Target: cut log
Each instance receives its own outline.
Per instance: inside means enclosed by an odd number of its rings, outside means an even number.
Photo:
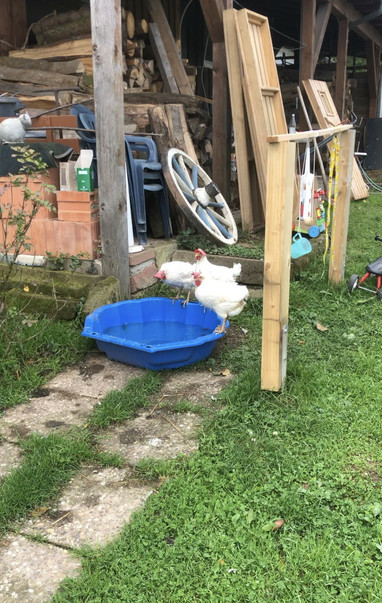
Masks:
[[[134,38],[135,32],[135,19],[134,15],[131,11],[127,10],[126,9],[125,19],[126,27],[127,37],[131,39]]]
[[[158,105],[149,109],[149,114],[151,130],[155,133],[161,134],[155,139],[160,160],[164,157],[168,150],[174,146],[174,141],[170,129],[167,114],[164,105]],[[186,218],[179,210],[177,203],[169,191],[170,211],[171,219],[174,232],[176,234],[185,230],[187,226]]]
[[[148,35],[149,27],[148,28],[148,23],[146,19],[141,19],[135,22],[135,36],[141,36]]]
[[[169,129],[171,134],[171,138],[173,142],[172,146],[183,151],[196,163],[198,162],[194,146],[187,125],[184,106],[179,104],[173,104],[169,105],[166,105],[165,109],[168,121]]]
[[[35,34],[38,45],[44,45],[66,40],[73,38],[71,37],[89,35],[91,31],[90,16],[80,17],[73,21],[60,24],[51,29],[44,30],[37,33],[32,29]]]

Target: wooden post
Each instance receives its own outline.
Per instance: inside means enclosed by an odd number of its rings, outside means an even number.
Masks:
[[[212,132],[213,137],[212,144],[213,151],[212,170],[212,177],[219,187],[225,199],[230,203],[231,192],[230,181],[231,141],[231,117],[226,55],[224,42],[213,42],[213,99]]]
[[[228,203],[230,198],[230,168],[231,146],[231,120],[227,65],[224,36],[223,19],[223,10],[232,8],[234,0],[199,0],[212,42],[213,70],[213,103],[212,126],[213,137],[212,144],[213,150],[212,173],[213,179],[217,184]]]
[[[268,145],[267,183],[265,231],[263,307],[262,353],[261,384],[262,389],[278,391],[282,387],[286,373],[287,338],[289,301],[290,257],[295,174],[296,142],[280,142]]]
[[[97,154],[99,189],[99,201],[102,247],[102,262],[104,274],[116,276],[120,282],[122,296],[127,299],[130,294],[130,286],[127,217],[124,126],[122,45],[121,26],[121,7],[120,0],[91,0],[91,10],[95,109],[97,129]]]
[[[301,31],[300,38],[303,46],[300,51],[300,87],[302,84],[302,80],[313,78],[314,70],[315,34],[316,1],[317,0],[301,0]]]
[[[335,97],[334,101],[341,121],[344,117],[345,99],[346,85],[347,71],[346,67],[347,63],[347,49],[348,45],[349,23],[347,19],[339,19],[338,28],[337,55],[336,74]]]
[[[379,70],[381,49],[371,41],[366,41],[366,48],[367,72],[368,78],[369,100],[369,110],[368,117],[373,118],[377,116],[377,102],[379,79]]]
[[[334,212],[332,221],[331,242],[329,268],[329,281],[336,284],[341,282],[344,277],[349,216],[351,188],[349,184],[352,180],[352,174],[354,153],[355,137],[355,129],[339,132],[339,143],[340,149],[338,187],[338,197]]]

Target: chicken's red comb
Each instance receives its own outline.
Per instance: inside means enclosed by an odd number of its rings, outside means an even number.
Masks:
[[[194,250],[194,253],[198,253],[205,256],[206,254],[202,249],[198,248],[199,249]]]

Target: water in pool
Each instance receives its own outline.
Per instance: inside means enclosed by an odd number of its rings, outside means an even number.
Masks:
[[[203,336],[209,335],[212,330],[204,328],[200,325],[185,324],[184,322],[165,322],[161,321],[153,321],[134,323],[128,323],[107,328],[104,333],[120,338],[122,340],[128,340],[137,342],[144,345],[157,345],[171,343],[181,341],[188,341]]]

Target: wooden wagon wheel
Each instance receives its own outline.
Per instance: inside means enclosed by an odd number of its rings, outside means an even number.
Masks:
[[[172,147],[167,153],[163,162],[163,170],[168,187],[179,207],[188,219],[201,234],[207,235],[209,239],[215,243],[231,245],[237,243],[238,236],[236,224],[227,203],[217,187],[210,177],[194,160],[181,150]]]

